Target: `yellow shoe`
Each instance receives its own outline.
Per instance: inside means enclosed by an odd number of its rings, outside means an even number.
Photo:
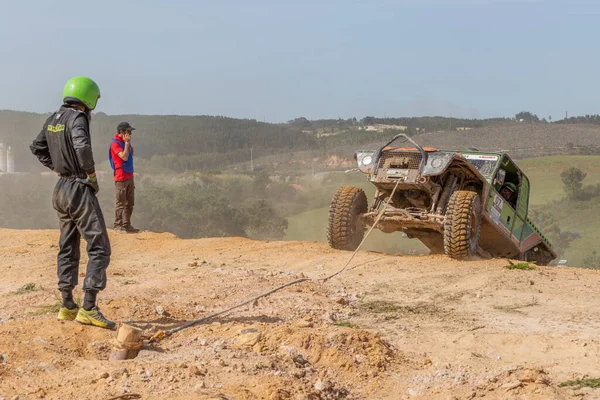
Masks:
[[[62,321],[71,321],[75,319],[78,313],[79,309],[79,307],[77,307],[73,309],[69,309],[65,307],[61,307],[58,314],[57,319],[57,320]]]
[[[90,311],[86,311],[82,306],[78,312],[75,321],[85,325],[91,325],[103,328],[109,329],[113,329],[116,327],[116,323],[105,318],[97,307],[92,308]]]

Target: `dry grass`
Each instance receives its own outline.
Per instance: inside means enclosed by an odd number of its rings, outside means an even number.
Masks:
[[[524,262],[518,263],[514,263],[508,259],[509,265],[505,266],[505,268],[513,270],[515,269],[522,270],[532,270],[536,269],[536,266],[532,263]]]
[[[600,388],[600,378],[589,378],[585,379],[571,380],[563,382],[558,385],[560,387],[572,387],[575,389],[579,389],[585,387],[596,388]]]
[[[355,324],[348,321],[339,321],[334,323],[335,326],[346,327],[350,328],[359,329],[359,326]]]
[[[57,301],[51,304],[36,307],[35,311],[29,313],[30,315],[35,316],[51,314],[57,314],[62,306],[62,302],[58,299]]]
[[[23,286],[15,291],[14,294],[17,295],[21,295],[39,290],[40,288],[34,283],[28,283]]]

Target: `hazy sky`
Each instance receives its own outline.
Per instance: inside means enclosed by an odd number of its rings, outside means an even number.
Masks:
[[[568,114],[600,113],[600,5],[598,1],[386,0],[298,0],[196,1],[190,0],[66,1],[34,0],[24,1],[0,0],[0,108],[42,112],[52,111],[60,104],[63,84],[73,75],[89,75],[99,83],[103,94],[97,110],[112,114],[206,114],[283,121],[301,116],[312,119],[342,117],[436,115],[473,117],[512,116],[522,108],[556,120]]]

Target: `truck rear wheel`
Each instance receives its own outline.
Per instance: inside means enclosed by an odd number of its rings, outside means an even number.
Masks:
[[[476,254],[478,246],[480,232],[481,212],[481,203],[478,193],[471,191],[457,191],[452,194],[449,200],[446,213],[446,217],[444,225],[444,252],[450,257],[456,259],[463,259]]]
[[[350,186],[342,186],[335,194],[331,202],[329,210],[329,216],[327,228],[327,236],[329,245],[334,249],[345,250],[354,250],[358,247],[364,236],[365,231],[364,226],[359,223],[358,216],[366,212],[368,207],[366,195],[362,189]]]
[[[525,252],[522,257],[525,261],[529,262],[533,262],[537,265],[544,266],[548,265],[553,259],[552,255],[545,249],[538,246],[535,247]]]

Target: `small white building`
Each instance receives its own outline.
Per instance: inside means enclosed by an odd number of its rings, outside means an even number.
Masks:
[[[0,173],[15,173],[15,158],[11,146],[7,147],[4,143],[0,142]]]
[[[12,151],[11,146],[8,146],[6,153],[6,172],[11,173],[15,173],[15,159],[14,154]]]
[[[0,142],[0,172],[7,172],[7,156],[6,147],[4,143]]]

